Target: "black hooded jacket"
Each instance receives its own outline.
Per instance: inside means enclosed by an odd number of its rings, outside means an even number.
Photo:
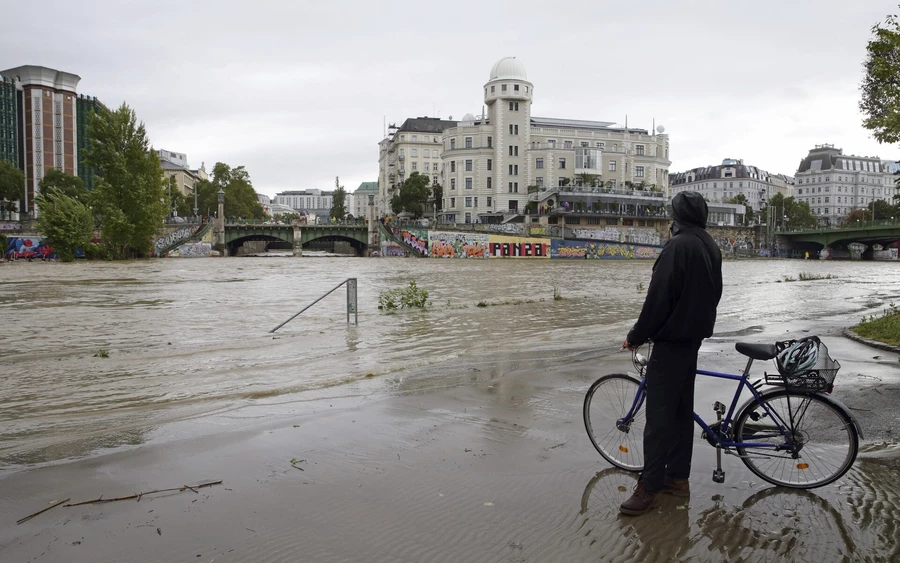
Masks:
[[[640,316],[627,337],[627,342],[635,347],[649,341],[697,343],[712,335],[716,318],[716,309],[722,294],[722,259],[720,250],[706,230],[708,207],[702,196],[696,192],[680,192],[672,199],[673,215],[672,237],[666,244],[655,262],[651,280]]]

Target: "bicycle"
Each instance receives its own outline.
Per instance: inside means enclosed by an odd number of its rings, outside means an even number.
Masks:
[[[721,463],[722,452],[737,456],[756,475],[772,484],[794,488],[807,489],[823,486],[836,481],[849,470],[857,456],[862,431],[855,417],[845,405],[830,395],[840,364],[828,355],[827,348],[816,336],[764,345],[739,341],[735,346],[737,351],[748,358],[743,374],[731,374],[697,369],[696,374],[739,382],[729,408],[717,400],[713,407],[718,420],[710,426],[695,411],[694,420],[702,429],[701,437],[716,449],[717,466],[713,474],[713,482],[723,483],[725,475]],[[589,438],[602,457],[616,467],[635,472],[643,471],[643,434],[645,419],[646,380],[644,376],[648,360],[636,349],[631,359],[641,378],[625,374],[610,374],[601,377],[591,385],[585,396],[583,411],[585,425]],[[774,359],[780,351],[793,344],[813,339],[819,347],[819,362],[810,369],[796,374],[766,374],[751,384],[748,377],[754,360],[766,361]],[[604,417],[603,435],[595,434],[592,417]],[[746,387],[753,396],[736,411],[738,399]],[[763,385],[771,385],[773,389],[760,390]]]

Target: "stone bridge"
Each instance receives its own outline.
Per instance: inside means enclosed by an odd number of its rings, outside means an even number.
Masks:
[[[321,244],[340,242],[348,243],[362,257],[368,245],[368,227],[364,224],[286,225],[259,224],[225,224],[224,240],[229,255],[236,255],[237,251],[246,241],[266,241],[266,248],[292,248],[295,256],[302,256],[302,249]]]
[[[809,251],[811,255],[825,248],[836,250],[846,250],[850,244],[857,243],[864,245],[870,248],[876,244],[886,248],[900,240],[900,223],[891,221],[854,226],[844,226],[840,228],[814,229],[799,231],[780,231],[775,234],[780,245],[795,251]]]

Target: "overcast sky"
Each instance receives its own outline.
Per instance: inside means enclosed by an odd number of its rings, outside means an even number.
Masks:
[[[832,143],[849,153],[900,159],[900,147],[879,145],[861,126],[858,89],[870,28],[897,10],[897,0],[763,0],[731,2],[719,0],[569,1],[452,2],[207,0],[141,2],[88,0],[44,2],[12,2],[4,7],[0,69],[32,63],[80,74],[79,92],[96,96],[111,107],[126,101],[146,124],[153,146],[187,154],[191,165],[245,165],[258,192],[270,195],[289,189],[332,189],[336,175],[351,192],[363,181],[377,181],[379,140],[383,137],[383,119],[400,124],[404,118],[438,114],[444,118],[481,113],[483,86],[495,61],[505,56],[517,56],[535,87],[533,116],[615,121],[650,130],[654,117],[671,137],[672,172],[719,163],[724,158],[738,158],[769,171],[791,174],[813,144]]]

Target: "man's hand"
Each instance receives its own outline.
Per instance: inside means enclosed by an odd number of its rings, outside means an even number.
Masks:
[[[638,347],[633,345],[628,342],[627,338],[623,341],[622,346],[622,350],[628,349],[626,350],[632,351],[636,349]]]

